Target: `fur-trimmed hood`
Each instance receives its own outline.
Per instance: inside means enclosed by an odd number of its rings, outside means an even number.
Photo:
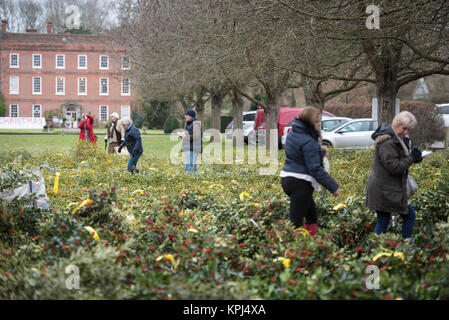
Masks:
[[[379,144],[385,141],[394,137],[395,135],[392,128],[390,124],[384,123],[382,123],[371,136],[371,138],[376,142],[374,143]]]

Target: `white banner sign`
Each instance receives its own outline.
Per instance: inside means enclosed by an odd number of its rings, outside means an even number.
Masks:
[[[45,118],[43,117],[38,118],[28,117],[0,117],[0,129],[43,129],[43,128],[46,124]]]

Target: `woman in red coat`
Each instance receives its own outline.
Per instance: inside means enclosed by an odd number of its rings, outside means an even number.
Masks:
[[[82,116],[82,120],[79,125],[80,133],[79,140],[84,140],[91,143],[96,144],[96,139],[93,130],[94,118],[93,116],[89,114],[83,113]]]

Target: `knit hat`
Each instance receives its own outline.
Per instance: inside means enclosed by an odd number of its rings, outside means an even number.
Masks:
[[[119,117],[118,113],[115,112],[111,114],[110,117],[114,117],[118,119]]]
[[[185,115],[188,115],[192,117],[193,118],[197,117],[196,116],[196,112],[192,109],[188,109],[185,113]]]

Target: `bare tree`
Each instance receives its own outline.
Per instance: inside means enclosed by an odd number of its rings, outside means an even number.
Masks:
[[[113,19],[116,12],[116,6],[117,4],[115,0],[44,0],[43,5],[46,20],[52,20],[54,31],[60,33],[65,31],[68,27],[65,22],[69,16],[75,13],[79,12],[80,26],[93,33],[104,33],[116,25]],[[76,6],[76,12],[71,10],[70,6]]]
[[[19,32],[20,28],[20,20],[18,19],[19,15],[18,12],[17,3],[12,0],[0,0],[0,13],[1,19],[4,19],[8,21],[8,25],[7,27],[9,32]]]
[[[19,13],[22,18],[24,23],[25,29],[32,29],[37,28],[38,22],[42,15],[42,8],[39,3],[34,2],[36,1],[30,0],[20,0],[18,3],[18,7]]]
[[[390,122],[394,116],[395,108],[395,99],[400,88],[410,82],[432,74],[449,74],[448,58],[449,18],[449,3],[444,0],[417,0],[412,2],[403,0],[393,1],[381,1],[374,7],[379,9],[379,30],[372,22],[376,19],[375,10],[366,12],[367,6],[372,5],[372,1],[342,0],[329,2],[306,0],[274,1],[296,15],[296,20],[301,21],[314,19],[315,34],[330,40],[340,51],[345,53],[345,59],[340,58],[336,62],[334,50],[323,50],[324,55],[330,63],[339,66],[333,70],[327,67],[325,73],[310,71],[307,77],[320,80],[324,78],[345,81],[357,81],[376,84],[379,106],[379,121]],[[346,62],[350,70],[350,65],[360,68],[360,72],[353,74],[348,74],[341,71],[341,66]],[[366,65],[371,72],[362,71]]]

